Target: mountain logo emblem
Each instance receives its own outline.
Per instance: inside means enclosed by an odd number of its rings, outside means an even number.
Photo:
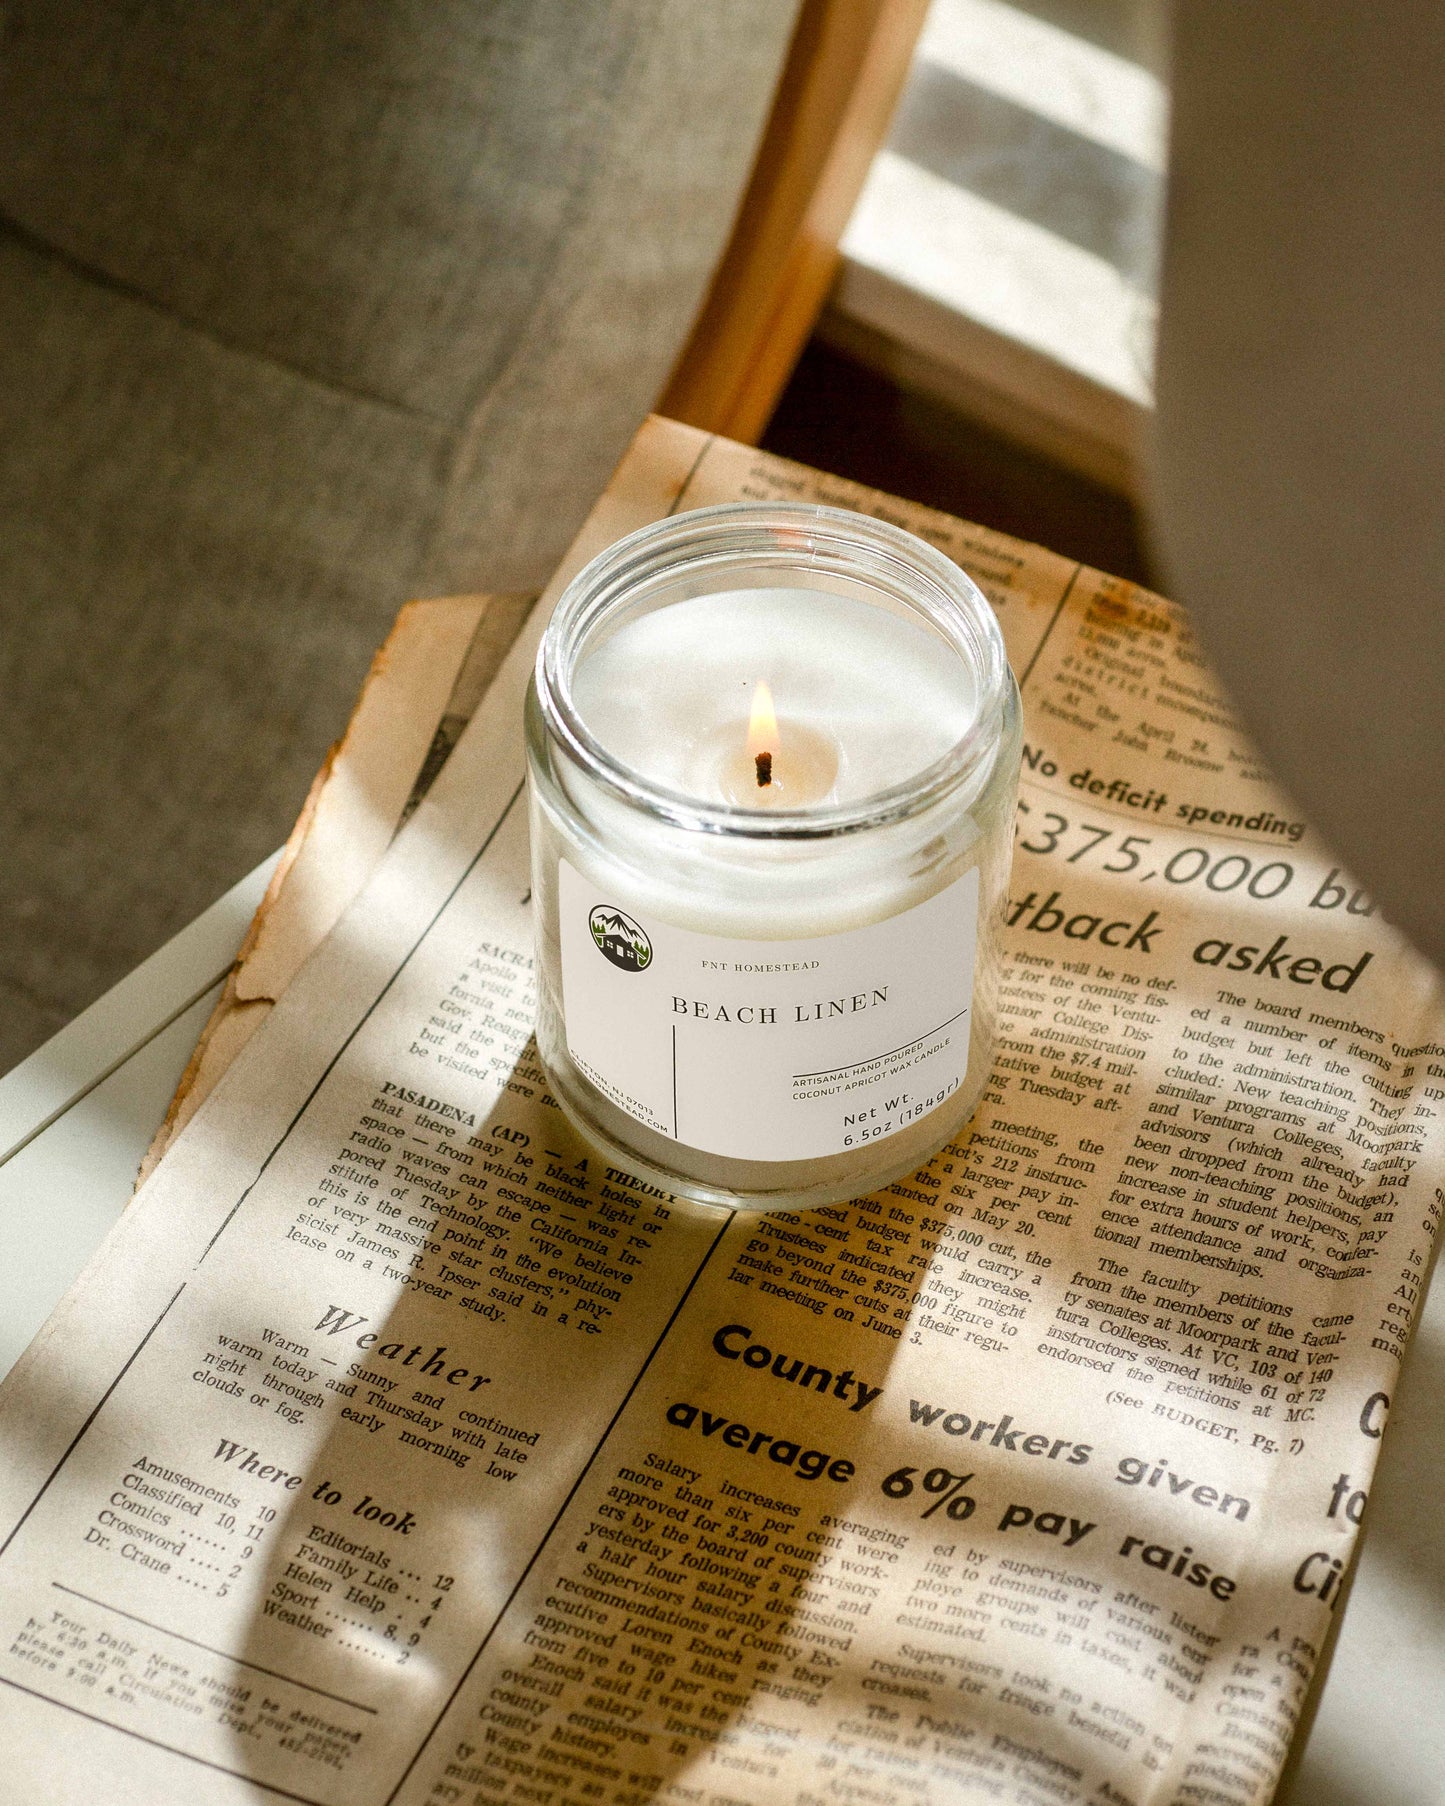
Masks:
[[[589,928],[593,939],[600,952],[613,964],[624,971],[641,972],[651,963],[653,949],[644,930],[628,916],[613,906],[598,905],[589,914]]]

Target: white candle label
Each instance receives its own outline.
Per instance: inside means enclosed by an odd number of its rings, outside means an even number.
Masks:
[[[902,914],[855,929],[809,939],[747,940],[692,933],[622,905],[563,860],[560,865],[561,957],[567,1044],[576,1066],[611,1103],[658,1133],[692,1148],[737,1159],[791,1161],[835,1155],[895,1133],[924,1117],[960,1087],[967,1069],[978,905],[977,869]]]

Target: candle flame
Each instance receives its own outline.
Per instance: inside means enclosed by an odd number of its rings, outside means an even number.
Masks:
[[[754,689],[746,748],[748,759],[755,760],[762,753],[776,754],[779,743],[779,730],[770,687],[765,680],[759,680]]]

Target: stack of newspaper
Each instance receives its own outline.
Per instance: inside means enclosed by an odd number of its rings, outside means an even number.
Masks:
[[[326,1806],[964,1802],[1257,1805],[1273,1791],[1340,1597],[1439,1213],[1445,1038],[1435,981],[1259,766],[1175,605],[1044,551],[659,420],[647,426],[479,702],[519,604],[454,603],[412,612],[317,800],[138,1199],[0,1393],[0,1725],[14,1797],[50,1801],[292,1800]],[[587,556],[651,518],[711,502],[784,497],[858,508],[919,532],[970,571],[996,607],[1025,698],[1026,744],[997,1071],[969,1133],[908,1180],[844,1207],[760,1216],[681,1203],[599,1159],[558,1116],[535,1056],[520,702],[550,598]],[[423,672],[430,716],[397,703],[404,671]]]

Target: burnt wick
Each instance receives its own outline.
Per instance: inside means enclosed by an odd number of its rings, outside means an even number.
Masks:
[[[757,754],[755,759],[758,788],[770,786],[772,780],[772,770],[773,756],[771,751],[764,751]]]

